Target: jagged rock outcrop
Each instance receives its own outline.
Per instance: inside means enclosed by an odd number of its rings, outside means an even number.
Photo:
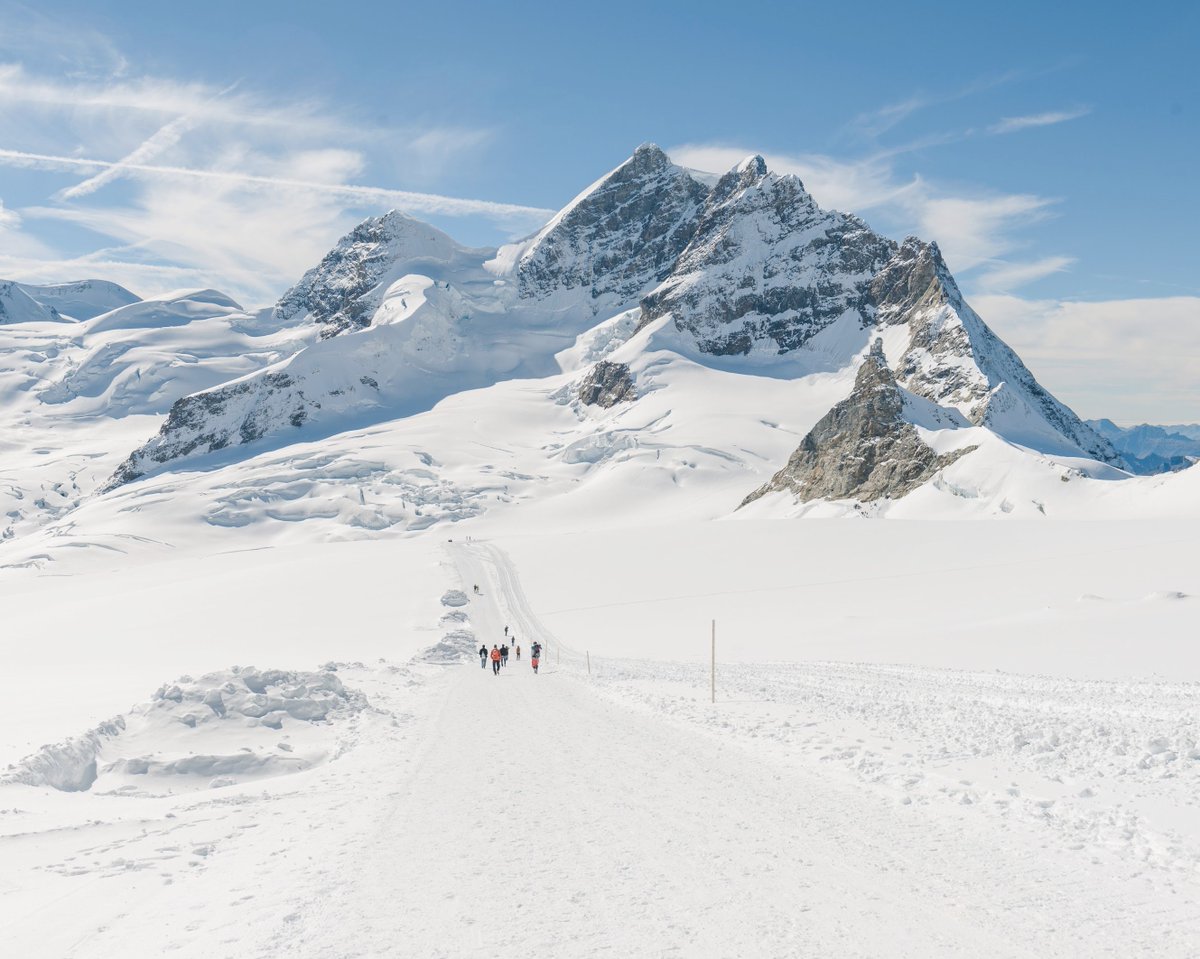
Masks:
[[[898,500],[975,447],[940,456],[923,441],[905,414],[908,400],[888,367],[881,341],[877,339],[858,373],[852,394],[832,408],[809,432],[783,468],[769,482],[745,498],[741,506],[772,492],[790,491],[802,502],[820,499],[855,499],[866,502],[885,498]]]
[[[596,363],[580,383],[577,394],[581,402],[587,405],[595,405],[605,408],[610,408],[620,403],[636,400],[636,390],[630,369],[627,364],[603,360]]]
[[[318,265],[305,273],[301,280],[281,297],[273,312],[278,322],[306,319],[322,327],[321,337],[328,338],[369,326],[386,292],[387,282],[428,263],[448,264],[466,250],[445,233],[397,211],[391,211],[383,216],[369,218],[340,240]]]
[[[564,290],[584,290],[597,308],[636,304],[638,297],[666,277],[691,239],[708,190],[655,145],[649,143],[638,148],[631,158],[575,199],[526,245],[516,267],[521,298],[542,299]]]
[[[158,434],[128,457],[115,472],[102,491],[110,490],[140,478],[158,465],[193,455],[202,455],[219,451],[231,445],[254,442],[267,434],[278,421],[285,421],[293,427],[303,426],[311,409],[320,407],[293,390],[293,378],[285,372],[269,372],[261,377],[244,380],[182,398],[174,403]]]
[[[642,301],[643,324],[670,312],[677,327],[690,333],[702,352],[718,355],[743,354],[765,350],[782,353],[797,349],[847,313],[864,326],[871,318],[869,290],[871,279],[895,251],[895,243],[874,233],[857,217],[821,210],[797,177],[771,174],[761,157],[754,156],[723,176],[709,195],[694,236],[665,282]]]
[[[910,331],[909,344],[896,366],[895,377],[903,387],[940,405],[956,407],[974,424],[987,426],[1008,439],[1049,452],[1068,454],[1072,451],[1114,465],[1125,465],[1116,449],[1043,388],[1020,359],[965,302],[936,245],[909,236],[870,285],[879,326],[906,324]]]

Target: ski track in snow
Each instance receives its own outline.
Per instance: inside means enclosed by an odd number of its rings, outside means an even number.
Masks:
[[[106,957],[138,955],[370,957],[385,956],[1195,956],[1200,949],[1195,849],[1141,832],[1073,824],[1089,804],[1117,809],[1107,790],[1165,789],[1176,798],[1195,793],[1195,685],[1089,683],[919,668],[817,664],[721,668],[718,706],[709,705],[703,667],[594,659],[590,678],[582,654],[542,627],[504,553],[488,543],[450,546],[469,603],[454,623],[491,646],[508,623],[526,655],[495,677],[475,664],[343,665],[337,675],[372,703],[347,724],[332,760],[316,769],[203,794],[142,798],[41,792],[36,814],[27,785],[0,789],[0,938],[18,956]],[[542,675],[532,675],[525,651],[534,637],[545,643]],[[1054,775],[1073,796],[1037,807]],[[1022,777],[1019,797],[991,784]]]

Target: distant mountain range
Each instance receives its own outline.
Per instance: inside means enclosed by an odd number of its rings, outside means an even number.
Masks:
[[[1089,426],[1106,439],[1122,454],[1128,467],[1135,473],[1150,474],[1173,471],[1186,468],[1200,458],[1200,425],[1160,426],[1142,424],[1128,428],[1121,428],[1108,419],[1086,421]]]

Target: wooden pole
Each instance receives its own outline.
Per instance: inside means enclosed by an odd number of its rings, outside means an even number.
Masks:
[[[590,661],[590,651],[586,651],[587,663],[587,667],[588,675],[591,676]]]
[[[716,647],[715,628],[715,618],[712,622],[711,645],[711,665],[710,678],[711,702],[715,705],[715,651]]]

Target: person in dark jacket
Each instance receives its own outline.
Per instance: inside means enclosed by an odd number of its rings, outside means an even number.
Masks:
[[[481,663],[481,668],[486,668],[488,656],[488,651],[485,645],[481,645],[479,652]]]
[[[506,666],[509,654],[509,648],[506,643],[500,646],[501,664],[502,666]]]

